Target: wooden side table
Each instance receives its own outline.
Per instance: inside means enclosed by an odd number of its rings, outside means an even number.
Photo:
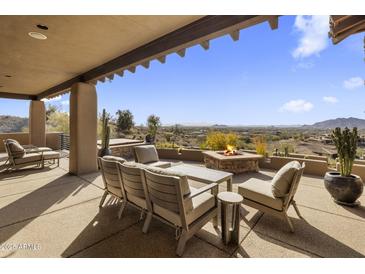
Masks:
[[[231,243],[232,244],[239,245],[240,216],[240,205],[243,201],[243,197],[239,194],[231,192],[221,192],[216,196],[221,203],[221,220],[222,238],[224,243],[227,244]]]

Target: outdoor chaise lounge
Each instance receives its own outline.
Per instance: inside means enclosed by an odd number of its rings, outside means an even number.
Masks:
[[[59,166],[60,153],[51,149],[47,147],[38,147],[31,145],[24,146],[20,145],[18,141],[11,139],[3,140],[5,149],[8,155],[8,160],[9,164],[8,169],[15,170],[27,166],[31,165],[35,165],[39,167],[44,167],[45,161],[52,160],[54,161],[57,160],[57,165]]]
[[[289,225],[291,232],[294,232],[294,227],[287,214],[287,210],[291,204],[300,218],[301,216],[294,199],[294,196],[297,190],[305,166],[304,162],[302,166],[296,161],[291,161],[279,170],[271,181],[266,181],[253,178],[243,183],[238,186],[238,192],[244,197],[243,204],[244,204],[257,209],[263,212],[277,216],[286,220]]]
[[[217,204],[216,197],[207,192],[215,188],[215,191],[218,192],[218,186],[216,183],[210,184],[198,189],[193,188],[189,186],[187,176],[180,174],[173,174],[163,169],[155,169],[153,171],[146,169],[142,172],[146,175],[143,177],[146,183],[149,199],[149,208],[143,229],[143,233],[147,233],[152,217],[156,218],[176,228],[176,236],[179,240],[176,252],[177,256],[182,256],[187,241],[208,222],[217,215]]]
[[[146,164],[144,165],[155,167],[166,168],[171,166],[171,162],[160,161],[159,158],[157,151],[154,145],[142,145],[140,146],[135,146],[134,149],[135,161],[139,163]]]

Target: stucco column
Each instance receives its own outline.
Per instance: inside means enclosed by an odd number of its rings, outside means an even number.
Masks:
[[[29,111],[29,143],[36,146],[41,147],[47,146],[46,145],[46,115],[45,106],[43,101],[33,100],[30,102]]]
[[[97,171],[97,96],[95,86],[91,84],[83,83],[76,83],[71,87],[70,106],[70,144],[69,167],[69,172],[75,175],[93,172]]]

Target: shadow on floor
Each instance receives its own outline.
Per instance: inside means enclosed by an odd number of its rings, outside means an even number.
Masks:
[[[364,254],[361,253],[332,237],[313,226],[303,218],[302,219],[289,217],[294,225],[295,232],[291,233],[287,224],[285,221],[273,216],[266,214],[265,213],[253,230],[259,232],[257,235],[264,239],[271,242],[293,250],[297,252],[301,250],[305,253],[307,252],[320,257],[327,257],[342,258],[349,257],[353,258],[364,257]],[[339,224],[338,229],[341,229],[341,224]]]
[[[0,236],[0,243],[4,242],[26,226],[36,218],[41,215],[52,206],[63,201],[68,197],[72,195],[75,195],[82,189],[90,184],[74,176],[68,175],[64,175],[39,188],[12,202],[0,209],[0,228],[10,226],[11,224],[18,223],[13,229],[7,229],[6,232],[1,231]],[[23,183],[27,183],[25,179]],[[49,189],[52,187],[52,191]]]

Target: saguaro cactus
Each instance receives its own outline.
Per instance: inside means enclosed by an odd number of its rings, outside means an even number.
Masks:
[[[103,109],[102,116],[101,121],[102,119],[102,131],[101,136],[102,140],[101,140],[102,142],[101,147],[102,145],[102,149],[108,149],[109,147],[110,130],[110,126],[108,125],[109,121],[109,118],[107,114],[105,109]]]
[[[342,131],[340,127],[333,130],[331,137],[337,149],[338,154],[338,158],[340,166],[340,172],[341,176],[347,176],[347,177],[351,175],[353,163],[355,159],[357,147],[358,140],[359,138],[356,126],[351,132],[347,127]]]

